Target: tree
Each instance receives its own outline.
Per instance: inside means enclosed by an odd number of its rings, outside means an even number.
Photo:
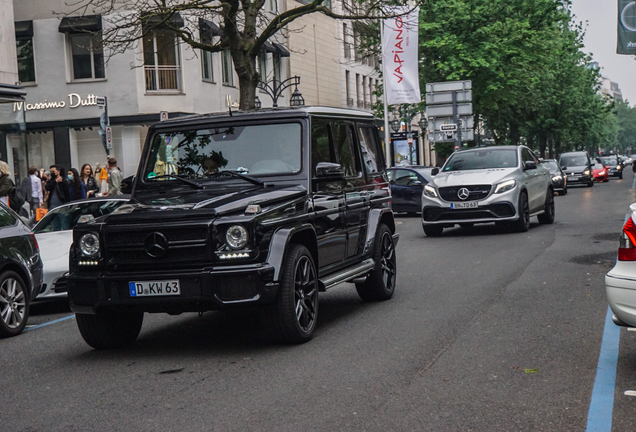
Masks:
[[[384,0],[373,0],[362,3],[348,2],[353,6],[346,7],[342,13],[336,13],[322,0],[303,0],[300,5],[277,14],[269,13],[264,10],[265,0],[77,0],[72,11],[66,15],[78,15],[101,14],[106,24],[102,36],[104,46],[110,49],[113,55],[136,47],[139,41],[154,30],[160,29],[172,31],[176,37],[191,47],[211,52],[219,52],[226,49],[230,51],[239,81],[240,109],[253,109],[259,77],[256,67],[256,58],[268,39],[278,33],[294,20],[309,14],[319,12],[334,18],[359,20],[372,19],[392,16]],[[216,40],[204,37],[199,31],[200,19],[220,24],[220,31]],[[392,0],[391,5],[400,4],[406,0]]]

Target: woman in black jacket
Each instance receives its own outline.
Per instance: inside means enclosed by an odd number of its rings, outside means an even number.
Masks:
[[[88,164],[84,164],[81,168],[80,173],[80,181],[84,184],[87,198],[94,197],[98,193],[100,189],[98,184],[93,175],[92,167]]]

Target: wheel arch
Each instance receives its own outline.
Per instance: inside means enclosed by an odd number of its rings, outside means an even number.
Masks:
[[[279,281],[284,258],[289,244],[302,244],[309,250],[312,255],[316,268],[319,268],[319,263],[317,241],[314,227],[310,224],[297,225],[299,226],[279,228],[273,235],[270,244],[267,261],[274,269],[274,281]]]
[[[31,285],[31,277],[23,267],[16,263],[10,262],[0,268],[0,275],[4,274],[7,271],[12,271],[19,275],[22,280],[27,286],[25,287],[29,292],[30,295],[28,300],[32,300],[32,293],[30,292],[32,288]]]

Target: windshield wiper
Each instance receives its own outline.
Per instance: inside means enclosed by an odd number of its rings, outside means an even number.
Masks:
[[[218,177],[226,176],[227,175],[235,177],[240,178],[249,182],[256,185],[263,186],[264,182],[261,180],[235,171],[229,170],[220,171],[215,173],[207,173],[206,176],[211,178]]]
[[[165,175],[160,175],[152,177],[152,179],[169,178],[174,178],[199,189],[200,189],[204,188],[202,184],[188,179],[182,176],[177,175],[173,174],[163,174]]]

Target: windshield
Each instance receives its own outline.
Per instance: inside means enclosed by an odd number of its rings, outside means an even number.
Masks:
[[[587,157],[585,156],[577,155],[575,156],[563,156],[560,158],[560,162],[561,166],[569,167],[572,166],[583,166],[587,165]]]
[[[556,162],[552,161],[545,161],[541,163],[549,170],[552,171],[557,171],[559,168]]]
[[[100,201],[78,203],[78,204],[59,207],[52,210],[35,226],[33,230],[35,234],[49,232],[61,231],[73,229],[79,223],[84,223],[99,217],[110,213],[128,201],[122,200],[113,200],[105,201]]]
[[[593,169],[603,169],[604,167],[603,165],[599,163],[595,163],[593,166]]]
[[[254,125],[211,128],[159,134],[154,137],[144,177],[148,182],[159,181],[176,181],[167,175],[176,175],[191,179],[211,177],[223,171],[235,171],[239,173],[253,175],[286,174],[298,172],[301,166],[301,125],[297,123]],[[217,179],[229,179],[235,177],[216,176]]]
[[[455,153],[444,166],[443,171],[456,171],[482,169],[501,168],[512,168],[517,166],[517,151],[514,149],[491,149],[487,149]]]
[[[617,159],[614,157],[601,157],[600,160],[601,163],[606,166],[611,165],[617,165]]]

